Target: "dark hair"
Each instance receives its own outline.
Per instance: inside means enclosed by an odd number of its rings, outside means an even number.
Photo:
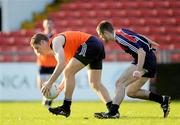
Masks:
[[[105,20],[103,21],[101,21],[98,25],[96,29],[97,32],[98,30],[98,32],[103,34],[105,32],[103,31],[108,31],[112,33],[114,30],[114,29],[113,25],[109,22]]]
[[[32,45],[36,44],[40,44],[41,40],[43,40],[48,41],[48,37],[44,34],[42,33],[38,33],[34,35],[33,36],[31,39],[30,44]]]

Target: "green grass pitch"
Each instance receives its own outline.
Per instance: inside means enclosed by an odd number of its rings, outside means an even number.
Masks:
[[[104,105],[100,102],[73,102],[72,105],[72,109],[70,117],[66,118],[61,116],[57,116],[50,114],[46,108],[42,106],[40,102],[0,102],[0,125],[180,125],[180,102],[175,102],[175,101],[171,103],[171,111],[168,118],[163,118],[162,110],[160,109],[160,105],[156,103],[145,101],[141,102],[123,102],[120,109],[121,117],[120,119],[106,119],[108,120],[102,119],[95,119],[93,115],[94,112],[97,112],[106,111],[105,105]],[[57,102],[52,105],[55,106],[60,105]]]

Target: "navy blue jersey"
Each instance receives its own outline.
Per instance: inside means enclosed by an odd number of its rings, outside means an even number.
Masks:
[[[120,29],[116,31],[115,35],[116,41],[126,53],[128,53],[133,56],[136,61],[137,59],[137,55],[138,57],[137,51],[139,48],[143,48],[144,51],[148,54],[150,52],[152,52],[152,50],[151,46],[148,41],[147,39],[146,39],[142,36],[138,34],[127,29]]]
[[[147,39],[146,39],[142,36],[127,29],[119,29],[121,30],[117,30],[115,34],[116,41],[125,52],[128,53],[133,56],[134,59],[132,63],[136,65],[138,60],[138,52],[137,52],[139,48],[141,48],[146,52],[145,61],[143,66],[147,71],[143,76],[143,77],[147,77],[152,78],[155,76],[156,70],[156,57],[153,51],[152,50],[151,46]]]

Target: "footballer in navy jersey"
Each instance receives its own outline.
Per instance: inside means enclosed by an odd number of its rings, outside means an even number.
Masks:
[[[156,57],[153,51],[155,50],[151,47],[154,46],[158,46],[159,44],[153,41],[142,35],[136,33],[127,29],[121,29],[115,30],[113,26],[110,22],[106,21],[103,21],[98,24],[97,29],[96,29],[98,34],[106,43],[111,42],[115,42],[127,53],[131,55],[134,59],[132,63],[122,74],[116,82],[115,95],[112,102],[109,112],[105,113],[103,112],[99,113],[95,113],[94,116],[101,119],[106,118],[104,119],[113,118],[119,118],[120,114],[118,110],[121,103],[125,95],[125,90],[126,88],[126,93],[128,97],[154,101],[160,103],[163,111],[163,116],[164,118],[168,116],[170,109],[170,97],[168,96],[156,94],[148,90],[142,89],[141,88],[149,79],[154,77],[156,72]]]
[[[134,59],[132,63],[133,64],[137,65],[138,61],[138,49],[141,48],[142,48],[145,53],[145,60],[143,66],[144,70],[145,68],[145,73],[142,75],[145,77],[153,78],[155,76],[156,70],[156,57],[153,51],[154,50],[156,50],[150,47],[152,46],[147,39],[142,36],[131,31],[127,29],[120,29],[116,31],[115,32],[114,36],[116,40],[116,42],[125,52],[131,54]],[[158,45],[157,43],[156,45]]]

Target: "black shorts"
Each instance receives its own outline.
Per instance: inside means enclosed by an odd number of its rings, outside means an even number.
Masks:
[[[156,69],[157,63],[156,57],[153,51],[152,52],[146,53],[145,63],[144,64],[143,68],[147,70],[143,76],[141,77],[146,77],[151,78],[155,77],[156,73]],[[134,61],[131,63],[137,65],[137,61]]]
[[[39,68],[39,72],[41,75],[44,74],[52,74],[54,71],[55,67],[50,67],[40,66]]]
[[[102,61],[105,57],[105,54],[104,47],[103,43],[94,36],[91,36],[88,40],[79,47],[75,55],[73,56],[85,65],[88,65],[90,69],[102,69]]]

